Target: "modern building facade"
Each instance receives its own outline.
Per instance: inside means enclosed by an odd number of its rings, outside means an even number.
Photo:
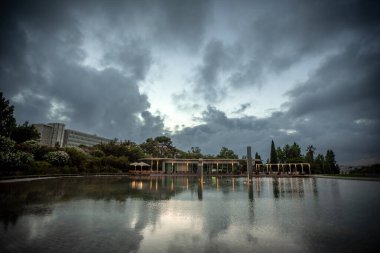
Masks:
[[[107,143],[111,141],[110,139],[107,139],[99,136],[81,132],[73,130],[67,129],[66,131],[65,129],[64,140],[63,142],[65,147],[71,147],[83,145],[88,146],[93,146],[98,144]]]
[[[88,146],[92,146],[97,144],[106,143],[110,142],[110,139],[104,138],[99,136],[77,131],[69,129],[65,129],[65,125],[61,123],[50,123],[46,124],[32,124],[36,128],[40,135],[40,143],[47,146],[53,147],[57,146],[62,147],[71,147],[83,145]]]
[[[46,124],[34,124],[32,125],[36,128],[40,135],[40,142],[41,144],[53,147],[56,146],[63,147],[64,133],[64,131],[65,125],[61,123],[50,123]]]

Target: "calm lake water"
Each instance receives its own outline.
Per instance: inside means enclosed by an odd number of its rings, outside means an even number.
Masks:
[[[0,184],[0,252],[194,252],[351,252],[378,252],[380,245],[380,182],[314,178],[255,178],[252,186],[246,185],[246,178],[226,178],[206,177],[203,184],[199,184],[196,177],[162,177],[140,178],[116,177],[89,177],[85,178],[62,178]]]

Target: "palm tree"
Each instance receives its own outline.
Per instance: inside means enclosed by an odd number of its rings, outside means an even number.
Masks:
[[[307,161],[308,159],[311,163],[314,159],[314,154],[316,149],[313,145],[309,145],[306,150],[307,151],[307,155],[306,153]]]

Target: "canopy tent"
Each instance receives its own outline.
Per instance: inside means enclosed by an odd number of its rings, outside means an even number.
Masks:
[[[147,166],[151,166],[149,164],[142,162],[133,162],[135,163],[131,163],[130,165],[135,166],[135,172],[136,170],[136,166],[140,166],[140,170],[142,171],[142,167]]]
[[[131,163],[130,165],[135,167],[135,172],[136,170],[136,166],[140,165],[139,164],[138,162],[133,162],[135,163]]]

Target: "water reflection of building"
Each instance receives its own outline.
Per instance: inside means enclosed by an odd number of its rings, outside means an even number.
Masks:
[[[284,197],[288,195],[295,196],[294,194],[296,194],[302,198],[306,191],[315,194],[317,191],[317,187],[315,178],[306,178],[280,177],[278,178],[271,178],[270,182],[272,186],[273,194],[275,198],[282,197]],[[309,185],[309,189],[307,189],[307,185]]]
[[[306,194],[315,194],[318,192],[315,178],[275,177],[256,177],[250,184],[245,177],[233,178],[226,176],[208,176],[204,177],[203,184],[199,184],[200,182],[197,177],[190,176],[188,177],[179,177],[157,176],[152,177],[146,176],[137,176],[131,178],[129,185],[130,189],[142,192],[166,192],[176,194],[185,191],[197,191],[199,196],[203,199],[203,191],[212,190],[221,191],[225,194],[244,191],[252,191],[252,194],[256,195],[259,197],[272,196],[275,198],[298,197],[302,197]]]
[[[152,177],[146,176],[138,176],[132,177],[128,185],[129,189],[134,190],[145,192],[158,192],[162,191],[175,192],[180,192],[185,190],[189,190],[198,180],[194,177],[174,177],[156,176]]]

